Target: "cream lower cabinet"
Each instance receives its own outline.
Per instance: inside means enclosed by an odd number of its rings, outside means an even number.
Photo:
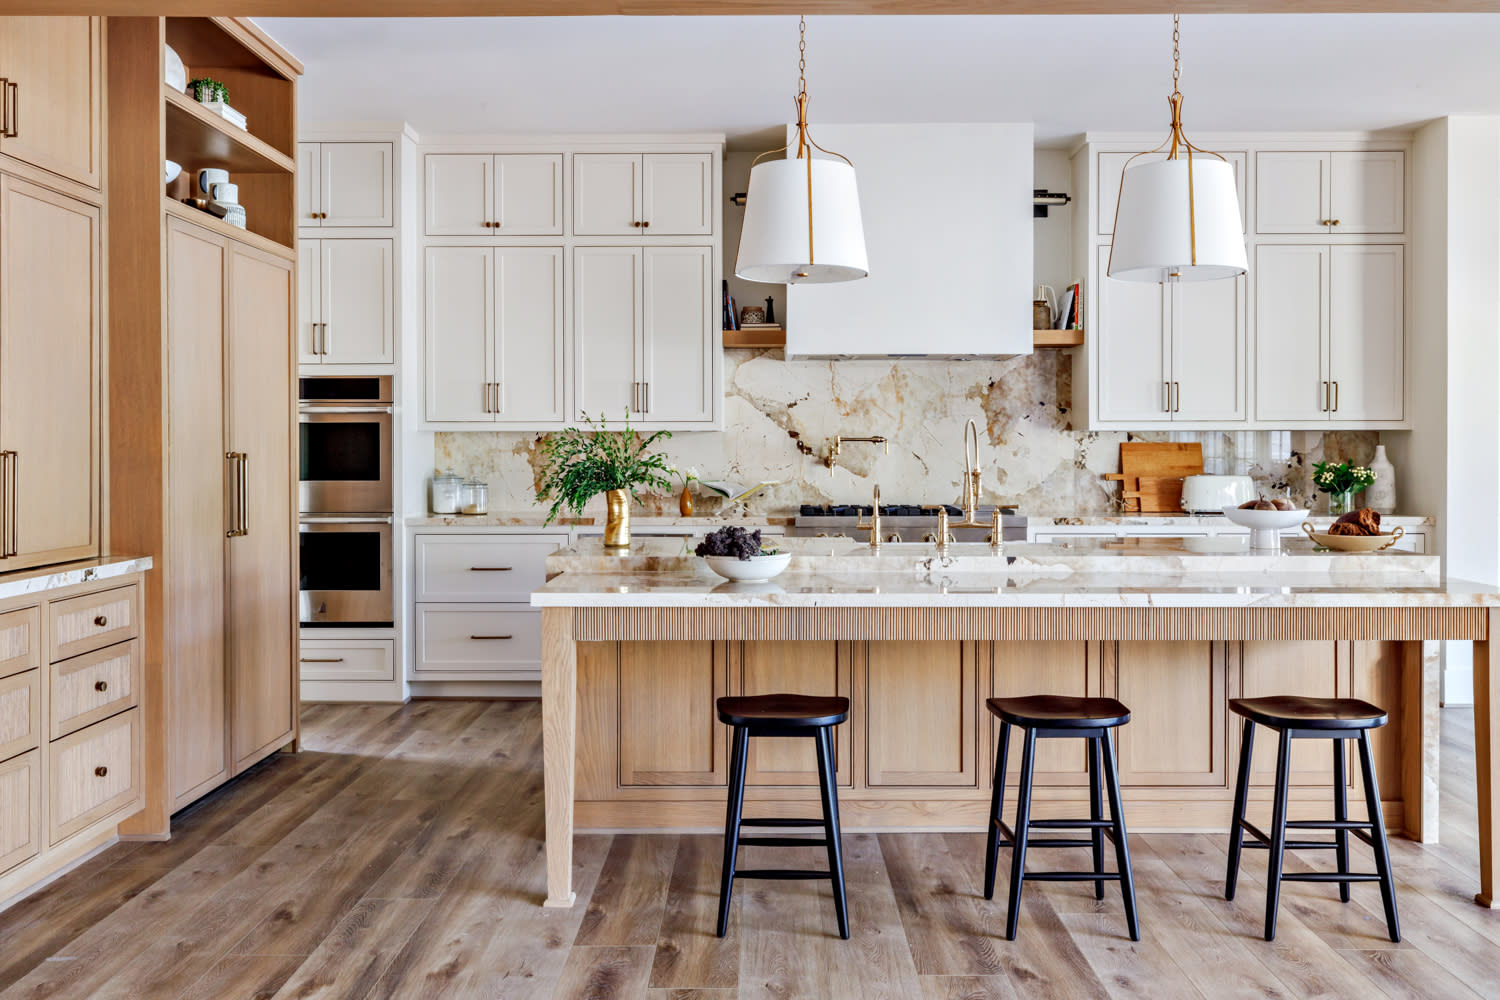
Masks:
[[[717,409],[713,394],[714,284],[712,247],[611,247],[576,247],[573,262],[574,365],[578,418],[618,420],[628,413],[635,426],[691,429],[713,423]]]
[[[533,428],[560,425],[566,420],[565,341],[563,331],[563,250],[545,247],[428,247],[425,263],[427,354],[426,418],[433,422],[457,422]]]
[[[1097,261],[1098,307],[1092,336],[1097,340],[1097,388],[1095,421],[1129,426],[1183,422],[1242,423],[1248,417],[1245,318],[1245,279],[1159,284],[1120,281],[1107,276],[1109,252],[1108,246],[1099,248]]]
[[[322,239],[300,240],[298,262],[298,364],[392,364],[395,359],[394,333],[395,325],[393,243],[392,239]]]
[[[1257,269],[1256,420],[1301,425],[1328,423],[1377,424],[1402,422],[1405,416],[1404,248],[1399,245],[1259,245],[1254,261]]]
[[[291,269],[288,261],[250,249],[193,225],[173,220],[167,224],[169,413],[192,415],[168,422],[168,536],[165,573],[169,795],[174,811],[296,737],[294,534],[292,464]]]
[[[0,152],[86,186],[100,188],[102,162],[103,72],[102,17],[73,16],[69,17],[0,17],[0,91]]]

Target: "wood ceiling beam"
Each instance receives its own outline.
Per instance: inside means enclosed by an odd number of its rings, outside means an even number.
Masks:
[[[959,15],[970,14],[1019,15],[1188,14],[1221,13],[1256,14],[1343,13],[1500,13],[1500,0],[234,0],[234,14],[246,17],[333,17],[687,15]],[[219,4],[202,0],[4,0],[5,14],[204,15],[218,13]]]

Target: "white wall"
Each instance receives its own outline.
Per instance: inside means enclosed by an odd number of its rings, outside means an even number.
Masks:
[[[1435,512],[1446,575],[1451,579],[1500,584],[1500,347],[1500,118],[1475,116],[1443,118],[1420,129],[1413,147],[1410,216],[1412,221],[1411,310],[1409,344],[1413,431],[1382,435],[1397,471],[1400,508]],[[1472,704],[1472,668],[1468,643],[1446,643],[1443,698],[1446,704]]]
[[[1060,149],[1036,149],[1033,161],[1033,187],[1071,195],[1075,200],[1074,204],[1049,207],[1049,217],[1033,219],[1033,283],[1050,285],[1060,297],[1066,286],[1082,279],[1073,262],[1073,219],[1075,204],[1083,193],[1073,189],[1072,164],[1067,151]]]

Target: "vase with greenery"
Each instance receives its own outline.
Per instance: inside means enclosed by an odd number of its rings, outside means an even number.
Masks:
[[[693,467],[683,470],[675,466],[669,466],[669,472],[682,482],[682,489],[679,498],[679,510],[682,516],[691,517],[694,513],[694,503],[691,491],[691,483],[701,478],[697,468]]]
[[[604,545],[615,549],[629,546],[629,502],[639,502],[641,489],[671,490],[670,467],[664,453],[651,451],[656,444],[672,437],[669,431],[657,431],[645,437],[629,427],[628,411],[622,431],[610,431],[602,414],[597,424],[585,415],[585,428],[572,428],[546,436],[542,445],[545,462],[536,488],[539,501],[552,503],[545,523],[550,524],[564,508],[579,516],[588,502],[601,493],[606,494],[607,514]]]
[[[1340,516],[1354,509],[1355,495],[1364,491],[1375,481],[1376,475],[1369,467],[1355,465],[1348,461],[1337,463],[1322,461],[1315,464],[1313,472],[1313,484],[1322,492],[1329,494],[1330,514]]]

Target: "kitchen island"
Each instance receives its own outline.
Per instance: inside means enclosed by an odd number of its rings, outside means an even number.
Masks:
[[[645,539],[624,554],[607,553],[595,539],[560,551],[548,561],[550,581],[531,598],[543,611],[543,715],[549,906],[571,905],[572,835],[577,829],[718,828],[723,821],[728,739],[713,710],[716,696],[786,690],[850,697],[851,719],[836,733],[840,806],[848,829],[984,829],[997,730],[983,706],[987,697],[1039,693],[1117,696],[1133,710],[1118,747],[1127,818],[1134,830],[1225,830],[1228,825],[1240,729],[1226,707],[1229,698],[1276,694],[1362,697],[1390,711],[1390,723],[1374,737],[1387,825],[1417,840],[1437,839],[1438,640],[1474,641],[1481,856],[1478,902],[1493,903],[1497,831],[1490,785],[1493,758],[1489,639],[1500,622],[1500,589],[1441,579],[1437,557],[1390,552],[1361,555],[1315,551],[1308,542],[1288,542],[1280,554],[1258,554],[1241,540],[1131,539],[1060,544],[954,545],[940,555],[932,545],[889,545],[879,552],[845,540],[795,539],[778,543],[794,555],[788,572],[766,584],[730,584],[713,575],[678,539]],[[811,748],[762,741],[749,758],[749,798],[758,815],[798,815],[817,810]],[[1034,816],[1074,814],[1088,796],[1083,750],[1060,744],[1038,755]],[[1293,818],[1330,815],[1332,764],[1301,745],[1293,756]],[[1263,740],[1256,758],[1251,812],[1268,811],[1273,748]]]

